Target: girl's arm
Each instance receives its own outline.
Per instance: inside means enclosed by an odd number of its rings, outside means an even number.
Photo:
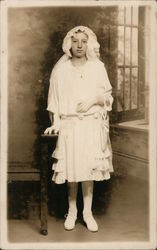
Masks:
[[[106,92],[108,93],[98,95],[85,101],[83,101],[79,103],[78,102],[77,108],[77,112],[85,112],[94,105],[98,105],[106,107],[105,108],[105,110],[110,111],[112,109],[113,97],[111,96],[111,92]]]
[[[53,112],[49,112],[49,116],[51,121],[51,126],[47,128],[44,132],[44,134],[52,134],[54,132],[55,134],[59,132],[60,126],[60,119],[58,115],[56,114],[51,113]]]
[[[51,123],[52,126],[53,124],[53,113],[49,111],[49,116]]]
[[[105,106],[106,110],[110,111],[112,107],[113,99],[113,98],[110,92],[107,93],[103,94],[105,95],[98,95],[95,100],[95,104],[103,106]]]
[[[52,71],[50,79],[50,83],[48,97],[48,105],[47,109],[49,112],[49,117],[51,122],[51,126],[47,128],[44,132],[45,134],[58,133],[60,128],[60,121],[58,109],[59,104],[58,101],[58,82],[57,67],[55,66]]]

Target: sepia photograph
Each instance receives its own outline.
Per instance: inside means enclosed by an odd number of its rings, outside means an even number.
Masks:
[[[1,169],[0,194],[1,200],[0,219],[0,248],[4,250],[17,249],[144,249],[157,249],[157,228],[156,159],[157,91],[156,87],[157,81],[157,10],[156,1],[86,1],[2,0],[1,5],[1,143]]]

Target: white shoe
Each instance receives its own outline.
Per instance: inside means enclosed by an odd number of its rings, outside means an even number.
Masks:
[[[64,223],[64,228],[67,230],[73,230],[75,228],[75,224],[77,217],[75,214],[69,213],[68,214]]]
[[[93,213],[86,213],[88,214],[83,214],[83,218],[85,223],[86,223],[88,230],[92,232],[97,232],[98,230],[98,226],[92,214]]]

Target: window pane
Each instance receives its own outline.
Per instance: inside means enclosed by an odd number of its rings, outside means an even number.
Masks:
[[[125,110],[129,110],[130,108],[130,69],[126,68],[125,71],[125,79],[124,94],[124,108]]]
[[[126,22],[127,25],[131,25],[131,6],[126,6],[125,18]]]
[[[132,76],[131,91],[131,109],[136,109],[137,107],[137,98],[138,82],[138,70],[137,68],[133,68],[132,71]]]
[[[125,63],[126,65],[130,65],[130,36],[131,28],[130,27],[126,27],[125,32]]]
[[[123,111],[123,68],[119,68],[118,71],[118,80],[117,95],[117,111]]]
[[[119,6],[118,11],[118,23],[120,24],[124,24],[124,6]]]
[[[138,29],[136,28],[132,28],[132,65],[137,65],[138,63]]]
[[[133,6],[132,9],[133,7],[133,11],[132,24],[134,25],[138,25],[138,6]]]
[[[119,65],[123,65],[124,63],[124,28],[125,27],[122,26],[118,27],[118,63]]]

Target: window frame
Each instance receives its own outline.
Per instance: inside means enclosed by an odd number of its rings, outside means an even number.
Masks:
[[[144,52],[145,44],[144,38],[145,18],[145,6],[139,6],[138,17],[138,25],[132,25],[132,19],[133,13],[131,9],[131,24],[129,25],[124,22],[124,24],[119,24],[118,21],[118,17],[117,20],[117,38],[118,36],[118,27],[126,25],[125,26],[124,31],[127,27],[131,27],[131,35],[132,33],[132,29],[133,27],[137,27],[138,31],[138,63],[136,67],[138,69],[138,73],[137,78],[138,78],[137,85],[137,108],[128,110],[118,111],[118,69],[121,68],[129,68],[130,70],[130,87],[131,85],[131,76],[132,70],[134,67],[131,61],[131,65],[125,65],[125,53],[124,56],[124,65],[119,66],[117,61],[116,63],[116,67],[115,71],[116,75],[116,79],[115,88],[113,92],[114,100],[113,110],[111,116],[111,121],[112,123],[117,122],[122,122],[131,120],[144,119],[145,117],[145,99],[144,95],[145,85],[145,51]],[[118,57],[118,38],[117,40],[117,59]],[[130,55],[132,51],[131,45],[130,48]],[[123,75],[123,83],[124,81],[125,72]],[[119,9],[117,7],[117,18]],[[126,6],[124,6],[125,10],[126,12]],[[131,38],[130,40],[130,46],[131,44]],[[125,50],[125,44],[124,46],[124,52]],[[123,97],[123,103],[124,101],[124,95]],[[125,38],[125,33],[124,35],[124,40]],[[124,94],[124,90],[123,88],[123,92]],[[130,102],[131,104],[131,99]]]

